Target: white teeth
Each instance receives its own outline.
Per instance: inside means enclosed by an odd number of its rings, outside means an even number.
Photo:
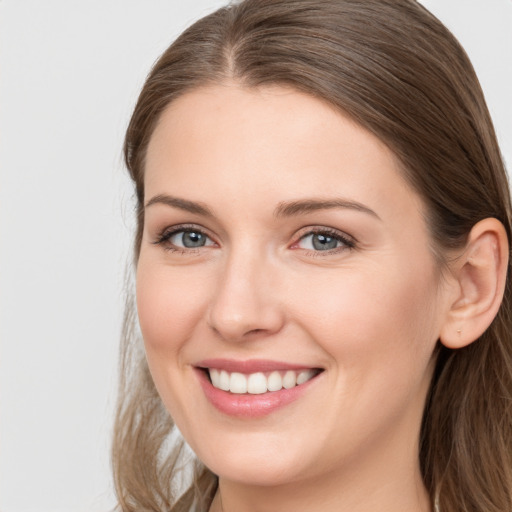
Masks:
[[[250,374],[247,380],[247,389],[248,393],[253,394],[261,394],[267,392],[267,379],[263,373]]]
[[[267,387],[268,391],[278,391],[282,389],[283,385],[282,378],[279,372],[275,371],[270,374],[268,378]]]
[[[227,371],[223,370],[220,373],[219,380],[219,384],[218,388],[225,391],[229,391],[230,387],[230,377]]]
[[[229,384],[229,390],[231,393],[242,394],[247,393],[247,380],[246,376],[240,373],[235,372],[231,374]]]
[[[268,392],[274,392],[283,389],[290,389],[298,385],[303,384],[311,379],[316,375],[316,371],[311,369],[305,370],[298,372],[290,370],[284,372],[274,371],[266,375],[260,372],[247,375],[237,372],[229,373],[224,370],[220,370],[212,368],[209,373],[212,385],[216,388],[236,394],[262,394]]]
[[[290,389],[296,386],[297,382],[297,377],[295,372],[293,371],[287,371],[284,376],[283,381],[283,387],[286,389]]]
[[[210,376],[213,386],[217,388],[220,388],[220,372],[216,369],[211,369],[210,372]]]
[[[314,375],[314,374],[313,370],[307,370],[299,373],[297,377],[297,385],[300,385],[306,382],[311,379]]]

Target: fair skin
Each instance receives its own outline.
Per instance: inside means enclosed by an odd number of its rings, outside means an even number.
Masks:
[[[488,299],[477,328],[490,324],[503,290],[497,275],[505,257],[503,234],[490,218],[470,240],[486,259],[482,266],[469,245],[448,276],[442,273],[432,254],[422,201],[401,178],[395,156],[377,138],[317,99],[282,87],[247,90],[233,83],[194,90],[174,101],[163,114],[149,144],[145,172],[145,223],[137,270],[137,304],[149,367],[164,404],[195,453],[219,478],[219,488],[211,512],[315,512],[429,511],[431,506],[422,482],[418,460],[418,438],[425,399],[433,370],[432,354],[439,338],[457,348],[474,340],[477,327],[459,329],[470,316],[467,308],[483,296],[475,282],[498,283],[484,287]],[[292,400],[269,409],[262,395],[243,395],[215,389],[209,379],[206,361],[227,371],[244,366],[250,374],[264,360],[286,371],[285,364],[312,372]],[[237,413],[241,395],[246,413]]]

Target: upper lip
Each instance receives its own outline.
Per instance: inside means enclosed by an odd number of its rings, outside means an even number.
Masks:
[[[194,366],[204,369],[209,368],[213,368],[230,372],[237,372],[247,374],[262,372],[267,372],[283,370],[296,370],[319,369],[321,368],[305,364],[295,364],[287,362],[260,359],[244,360],[239,360],[217,358],[213,359],[206,359],[198,362]]]

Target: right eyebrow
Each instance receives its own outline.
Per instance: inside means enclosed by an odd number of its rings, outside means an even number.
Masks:
[[[295,201],[279,203],[274,213],[274,217],[285,217],[298,215],[302,215],[321,210],[335,209],[336,208],[349,209],[362,212],[381,220],[378,214],[374,211],[361,203],[340,198],[332,198],[324,200],[320,199],[320,200],[314,198]]]
[[[195,202],[172,196],[165,194],[161,194],[153,197],[145,203],[145,209],[155,204],[162,204],[191,213],[208,217],[213,217],[213,214],[207,206],[199,202]]]

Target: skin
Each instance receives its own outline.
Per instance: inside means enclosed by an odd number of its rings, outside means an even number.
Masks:
[[[211,510],[228,512],[327,511],[428,511],[431,506],[422,483],[418,462],[418,439],[422,414],[433,367],[432,354],[453,303],[455,285],[441,275],[432,253],[421,200],[402,179],[393,153],[370,133],[319,100],[286,88],[245,89],[233,83],[194,90],[174,101],[163,114],[148,147],[145,180],[145,203],[162,194],[200,203],[210,209],[211,217],[158,202],[146,207],[143,237],[137,269],[137,304],[149,366],[158,391],[185,439],[204,463],[219,476],[219,490]],[[234,418],[217,411],[206,398],[193,365],[205,358],[266,359],[290,362],[324,370],[298,400],[262,418]],[[327,208],[285,216],[273,215],[281,203],[311,199],[355,201],[374,213],[354,208]],[[180,235],[162,242],[161,233],[183,223],[208,234],[208,244],[195,250],[180,247]],[[355,243],[353,248],[340,242],[334,252],[315,250],[311,244],[311,227],[334,230]]]

